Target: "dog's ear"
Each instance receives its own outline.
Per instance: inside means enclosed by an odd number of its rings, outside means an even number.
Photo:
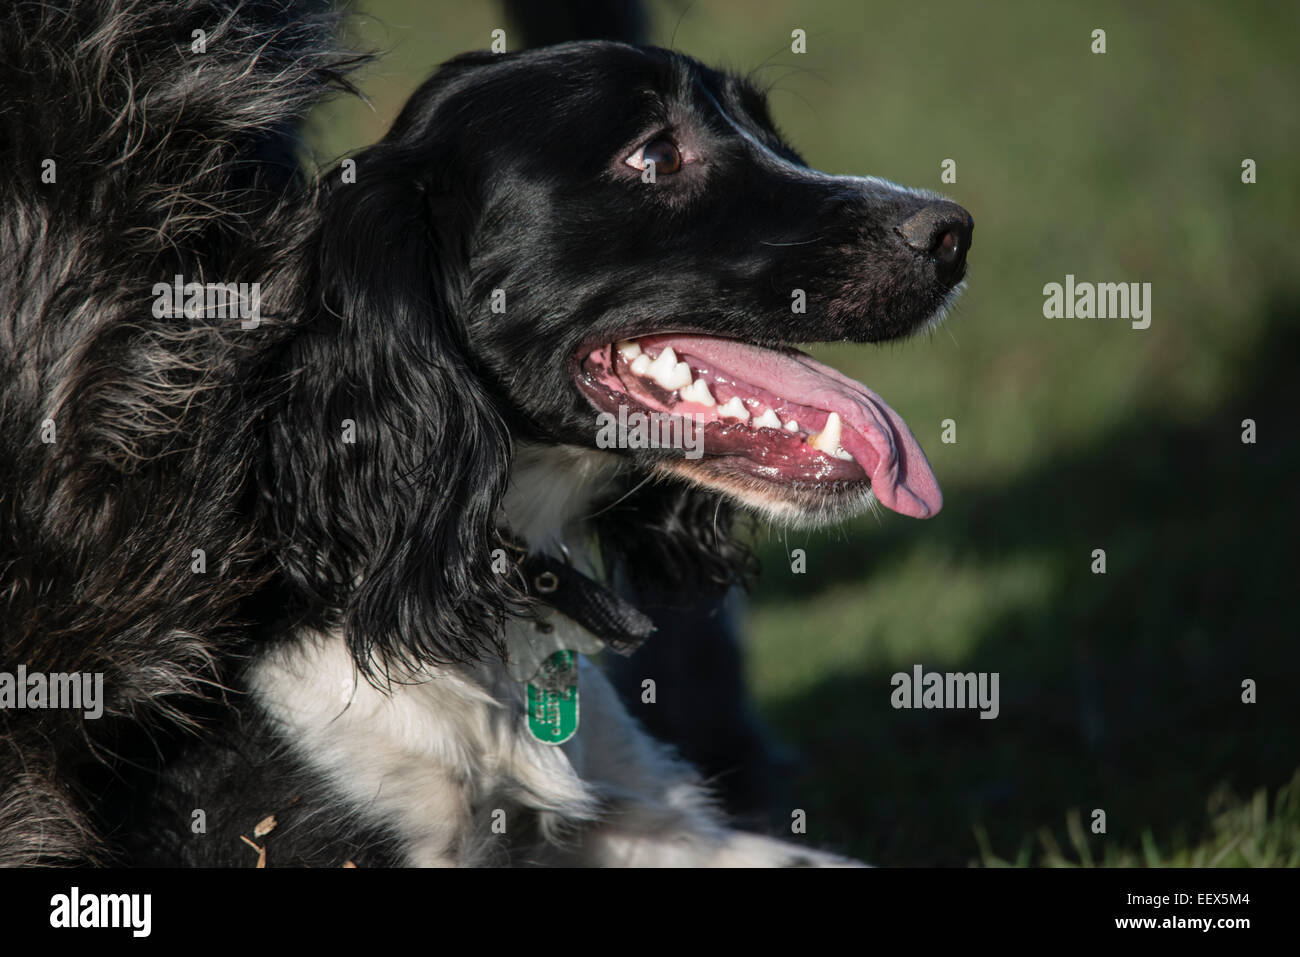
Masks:
[[[358,157],[355,183],[337,182],[321,197],[319,222],[305,248],[303,324],[285,349],[286,398],[270,417],[269,468],[263,500],[275,546],[290,581],[312,607],[309,621],[343,627],[351,652],[368,675],[393,662],[450,663],[501,653],[500,624],[524,607],[502,560],[495,516],[508,479],[511,454],[507,430],[471,364],[458,315],[456,258],[468,224],[434,210],[436,185],[421,180],[421,169],[436,168],[436,159],[418,164],[401,145],[382,143]]]
[[[608,506],[598,507],[594,525],[601,555],[609,571],[636,591],[635,598],[651,606],[676,605],[723,592],[734,586],[745,587],[758,571],[758,562],[751,549],[735,535],[736,517],[730,504],[717,494],[671,478],[647,483],[629,474],[622,485],[610,491]]]

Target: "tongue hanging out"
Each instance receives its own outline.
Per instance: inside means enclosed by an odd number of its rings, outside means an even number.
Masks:
[[[930,518],[942,508],[942,494],[925,456],[904,420],[871,390],[834,369],[797,352],[778,351],[708,336],[656,335],[598,348],[584,357],[578,383],[596,404],[610,412],[620,403],[691,419],[703,426],[705,456],[736,456],[757,476],[800,486],[862,483],[867,481],[879,502],[897,513],[918,518]]]

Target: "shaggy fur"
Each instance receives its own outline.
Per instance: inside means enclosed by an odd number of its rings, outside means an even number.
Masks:
[[[0,31],[0,259],[0,582],[1,666],[104,673],[109,715],[94,728],[76,712],[0,712],[0,864],[87,861],[98,851],[84,804],[72,793],[83,761],[106,743],[116,722],[182,717],[177,701],[218,676],[214,664],[244,631],[243,598],[268,580],[272,567],[250,519],[258,411],[272,396],[265,355],[291,328],[282,309],[297,297],[295,250],[310,228],[311,191],[301,185],[284,135],[356,61],[331,50],[334,22],[311,4],[201,0],[56,4],[17,0]],[[201,281],[261,281],[266,322],[250,333],[227,321],[155,319],[151,288],[177,274]],[[190,53],[192,30],[206,31],[207,52]],[[191,572],[194,548],[207,554],[207,574]],[[54,182],[42,182],[45,159],[54,160]]]
[[[0,436],[0,561],[3,609],[0,668],[104,672],[109,716],[93,723],[70,711],[0,712],[0,864],[77,862],[148,846],[166,862],[229,863],[231,853],[184,844],[189,807],[222,808],[229,834],[249,782],[280,769],[264,806],[302,809],[293,862],[472,863],[577,854],[588,863],[787,863],[814,860],[799,850],[726,830],[691,773],[642,735],[596,672],[584,668],[584,731],[562,751],[531,743],[520,728],[522,686],[504,676],[505,635],[543,613],[517,573],[497,574],[492,556],[527,528],[530,547],[595,545],[601,567],[657,594],[742,581],[751,561],[730,535],[730,501],[810,520],[833,520],[864,503],[863,495],[804,490],[793,504],[713,464],[689,474],[666,451],[594,452],[591,404],[573,385],[575,356],[591,344],[676,329],[780,347],[794,341],[881,340],[908,333],[946,306],[961,276],[941,276],[900,240],[896,226],[934,198],[879,182],[812,173],[776,135],[760,94],[742,81],[670,52],[600,42],[451,60],[414,95],[385,139],[357,155],[355,183],[334,169],[312,184],[298,176],[290,133],[301,116],[358,61],[331,48],[331,18],[287,1],[103,2],[56,6],[20,1],[0,45],[0,152],[6,170],[0,225]],[[249,330],[230,318],[155,316],[151,289],[179,274],[188,281],[261,283],[261,323]],[[90,799],[105,764],[126,777],[141,728],[153,726],[163,768],[143,822]],[[621,159],[666,128],[708,158],[648,189]],[[484,820],[502,801],[527,813],[523,856],[484,848]],[[583,487],[542,516],[535,484]],[[189,722],[209,729],[198,749],[179,747],[168,728]],[[791,322],[789,288],[808,286],[808,313]],[[206,30],[206,53],[190,52],[194,29]],[[43,159],[55,160],[56,180],[42,182]],[[506,291],[506,312],[491,309],[494,290]]]

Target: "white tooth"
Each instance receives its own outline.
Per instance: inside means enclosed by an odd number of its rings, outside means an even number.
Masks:
[[[853,456],[847,452],[842,447],[835,449],[837,450],[833,453],[835,458],[847,461],[854,461]]]
[[[677,363],[677,358],[671,347],[665,347],[658,356],[654,358],[650,368],[650,376],[657,379],[659,375],[670,373]]]
[[[640,345],[634,341],[628,340],[624,340],[617,343],[616,347],[620,355],[630,360],[634,359],[642,354],[642,349]]]
[[[643,353],[631,361],[630,368],[633,373],[639,376],[646,376],[652,365],[651,358]]]
[[[710,392],[706,382],[702,378],[694,380],[694,383],[681,389],[680,396],[682,400],[692,402],[711,407],[716,405],[716,401]]]
[[[840,446],[841,432],[842,432],[841,421],[837,413],[831,412],[823,429],[820,433],[810,436],[806,442],[815,448],[829,455],[833,455]]]
[[[649,376],[662,387],[669,390],[674,390],[690,383],[691,375],[689,367],[684,363],[679,362],[671,347],[665,347],[658,357],[654,359],[649,368]]]
[[[768,408],[751,423],[754,428],[763,428],[780,429],[782,425],[778,417],[772,409]]]
[[[792,419],[785,423],[784,428],[788,432],[795,433],[799,431],[799,426],[796,420]]]
[[[733,396],[722,406],[718,410],[718,416],[723,417],[738,419],[742,421],[748,421],[751,415],[737,396]]]
[[[674,368],[667,381],[662,383],[667,389],[674,390],[687,386],[692,383],[692,375],[691,370],[688,364],[684,362],[678,362]]]

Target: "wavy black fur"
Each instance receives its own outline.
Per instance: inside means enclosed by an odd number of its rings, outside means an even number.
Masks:
[[[151,288],[172,276],[264,283],[264,310],[275,314],[294,291],[294,249],[306,233],[305,198],[285,135],[356,60],[333,49],[334,18],[319,4],[268,0],[48,4],[22,0],[7,7],[0,39],[0,240],[0,576],[0,668],[104,672],[109,718],[87,723],[78,712],[0,712],[0,865],[94,858],[98,844],[84,802],[73,783],[113,721],[183,716],[178,702],[216,676],[215,663],[243,634],[242,598],[267,580],[272,567],[248,513],[258,408],[268,397],[262,357],[268,343],[289,333],[282,313],[250,334],[224,321],[154,319]],[[195,548],[207,552],[207,574],[190,572]],[[207,52],[191,53],[194,30],[205,31]],[[43,182],[46,159],[54,161],[55,182]],[[56,429],[52,445],[40,440],[46,422]]]

